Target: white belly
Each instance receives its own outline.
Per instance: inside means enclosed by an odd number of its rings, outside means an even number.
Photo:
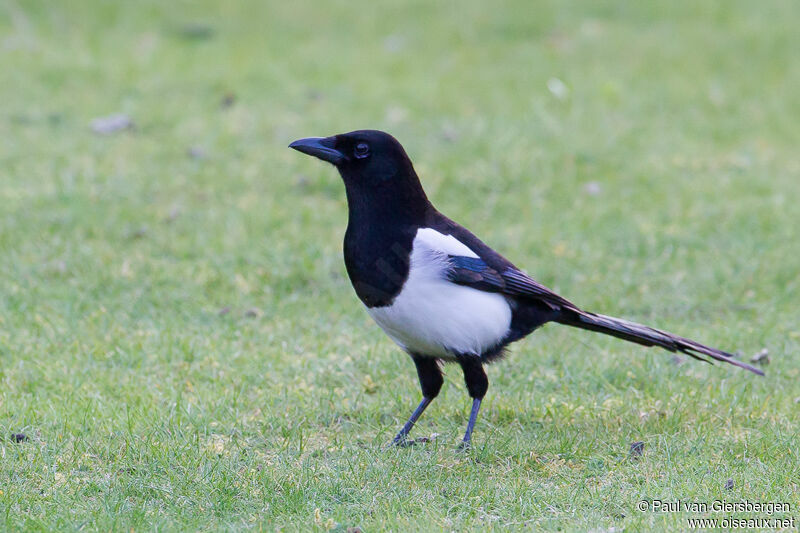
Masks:
[[[393,340],[405,350],[421,355],[449,358],[454,358],[458,354],[468,354],[479,355],[496,346],[507,334],[511,320],[511,309],[505,298],[499,294],[486,292],[452,283],[445,278],[448,253],[476,257],[470,249],[455,240],[462,249],[452,249],[453,243],[448,242],[443,248],[440,234],[436,234],[432,243],[430,233],[421,235],[424,230],[420,230],[414,242],[410,263],[410,272],[402,290],[389,306],[367,309],[370,315]]]

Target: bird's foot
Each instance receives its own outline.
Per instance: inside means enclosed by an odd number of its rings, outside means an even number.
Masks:
[[[400,435],[396,436],[390,444],[389,442],[389,447],[408,447],[415,446],[419,444],[425,444],[434,442],[440,435],[437,433],[433,433],[429,436],[422,436],[415,439],[408,439],[407,435],[402,436]]]
[[[410,447],[416,445],[415,439],[408,439],[407,435],[399,434],[386,446],[389,448],[405,448]]]
[[[464,440],[457,446],[456,451],[461,452],[466,452],[470,450],[471,448],[471,441]]]

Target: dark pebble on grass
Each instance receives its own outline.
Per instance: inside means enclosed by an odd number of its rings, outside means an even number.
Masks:
[[[643,454],[645,446],[645,443],[641,441],[637,441],[630,444],[630,456],[632,459],[636,459],[640,458]]]
[[[133,230],[128,233],[127,238],[133,240],[140,239],[144,238],[147,234],[147,227],[142,226]]]
[[[245,311],[245,316],[249,318],[256,318],[260,316],[261,315],[261,311],[257,308],[251,308]]]
[[[231,107],[236,103],[236,97],[234,93],[228,91],[221,100],[220,105],[224,110]]]
[[[134,124],[131,118],[124,114],[114,114],[108,116],[95,118],[91,123],[90,126],[93,132],[102,135],[107,135],[134,128]]]
[[[202,23],[191,23],[183,26],[178,29],[178,35],[186,40],[193,41],[203,41],[208,40],[214,37],[215,31],[212,26]]]
[[[730,478],[725,482],[724,488],[725,490],[729,490],[733,489],[734,485],[734,480]]]
[[[207,153],[205,149],[199,146],[192,146],[187,149],[187,154],[190,158],[195,159],[206,159]]]
[[[414,441],[416,443],[429,443],[435,440],[436,440],[439,435],[438,433],[434,433],[429,436],[430,437],[425,436],[416,438]]]
[[[12,433],[10,437],[12,442],[17,443],[28,441],[28,438],[26,434],[22,433]]]

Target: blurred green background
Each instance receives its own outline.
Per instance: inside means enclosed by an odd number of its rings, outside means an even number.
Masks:
[[[449,530],[531,529],[600,531],[686,529],[686,515],[637,512],[641,499],[788,501],[798,505],[797,434],[800,254],[800,39],[797,2],[218,2],[0,0],[0,524],[7,530]],[[368,319],[346,279],[340,252],[346,217],[343,188],[334,170],[285,148],[297,137],[326,135],[360,128],[387,129],[405,145],[433,202],[539,280],[590,310],[634,319],[749,356],[766,347],[772,359],[764,379],[718,365],[713,367],[555,325],[516,345],[509,359],[489,368],[490,390],[470,455],[453,451],[466,420],[468,400],[458,370],[448,368],[445,389],[414,431],[417,436],[440,434],[432,442],[401,451],[383,448],[419,399],[413,364]],[[641,460],[628,457],[634,441],[646,443]]]

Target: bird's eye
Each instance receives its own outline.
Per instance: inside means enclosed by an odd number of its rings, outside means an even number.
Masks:
[[[354,150],[354,156],[359,159],[366,158],[369,154],[369,146],[365,143],[358,143]]]

